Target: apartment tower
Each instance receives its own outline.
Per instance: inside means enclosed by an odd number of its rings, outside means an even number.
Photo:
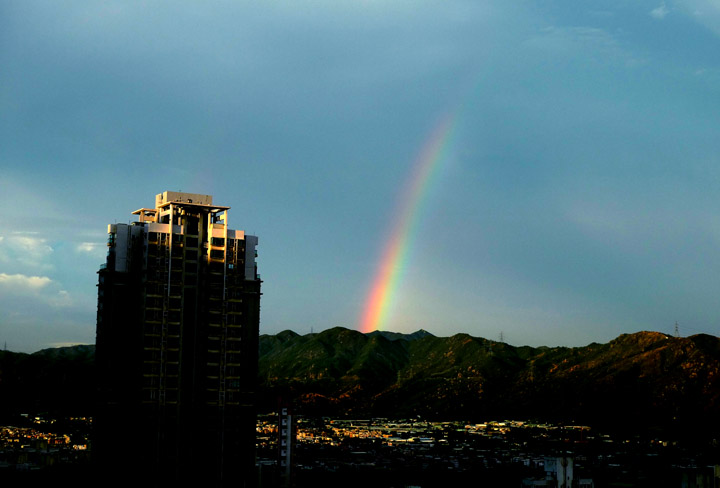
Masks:
[[[163,485],[175,482],[200,482],[205,486],[252,486],[254,477],[255,417],[261,279],[256,264],[257,237],[228,228],[229,207],[213,204],[212,196],[168,191],[156,196],[154,208],[139,208],[135,223],[108,225],[108,261],[99,270],[96,354],[98,377],[98,397],[94,451],[102,475]]]

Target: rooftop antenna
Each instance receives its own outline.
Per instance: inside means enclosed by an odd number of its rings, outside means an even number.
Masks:
[[[677,321],[675,322],[674,333],[675,337],[678,338],[680,337],[678,322]]]

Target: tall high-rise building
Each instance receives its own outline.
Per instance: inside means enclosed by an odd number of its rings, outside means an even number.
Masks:
[[[256,266],[257,237],[228,228],[228,206],[213,205],[212,196],[168,191],[156,196],[154,208],[142,208],[132,213],[138,216],[136,223],[108,225],[108,262],[99,270],[96,357],[99,386],[94,451],[103,474],[159,484],[174,481],[202,481],[204,486],[250,486],[254,477],[255,417],[261,279]]]

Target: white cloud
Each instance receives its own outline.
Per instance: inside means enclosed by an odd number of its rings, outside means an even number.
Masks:
[[[58,307],[68,307],[72,305],[72,300],[69,293],[65,290],[59,290],[57,293],[48,297],[48,302],[51,306]]]
[[[650,12],[650,16],[658,20],[662,20],[663,19],[668,15],[670,11],[665,4],[666,3],[662,3],[661,5],[654,9]]]
[[[538,34],[524,41],[524,46],[535,51],[541,56],[549,56],[555,59],[561,59],[565,56],[600,64],[613,63],[621,63],[627,66],[631,66],[643,64],[643,60],[635,58],[617,39],[614,35],[605,30],[596,27],[580,26],[565,27],[561,26],[551,26],[541,29]]]
[[[89,254],[96,255],[100,255],[104,254],[105,244],[96,242],[82,242],[76,246],[76,252]]]
[[[8,239],[8,242],[13,242],[21,248],[37,256],[44,256],[53,252],[53,248],[46,244],[46,240],[43,238],[32,237],[20,234],[21,235],[15,235]]]
[[[25,233],[14,233],[8,236],[3,236],[0,240],[0,263],[4,263],[10,265],[15,265],[23,268],[40,269],[52,269],[53,265],[47,260],[55,250],[47,243],[46,239],[42,238],[34,237]]]
[[[59,288],[59,284],[46,276],[30,276],[22,274],[14,274],[0,273],[0,290],[6,302],[2,307],[4,309],[10,309],[14,307],[27,308],[27,304],[23,305],[22,302],[26,300],[41,301],[54,308],[61,307],[67,307],[73,305],[73,301],[69,292]]]
[[[21,274],[12,274],[0,273],[0,285],[16,291],[20,291],[27,290],[36,291],[48,286],[52,281],[51,279],[45,276],[29,276]]]
[[[703,25],[713,31],[716,35],[720,35],[720,3],[716,0],[674,0],[674,5],[679,11],[685,14],[693,20]]]

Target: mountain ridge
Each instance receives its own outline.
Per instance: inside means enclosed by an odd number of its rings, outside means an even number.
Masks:
[[[597,343],[574,347],[550,346],[514,346],[462,333],[447,337],[426,336],[393,341],[394,347],[383,341],[370,342],[372,337],[383,337],[335,327],[301,340],[310,348],[315,341],[325,343],[357,341],[353,350],[340,348],[340,354],[348,354],[344,363],[334,362],[335,370],[325,368],[320,377],[307,374],[323,362],[322,355],[312,358],[295,355],[291,343],[260,359],[260,377],[268,392],[295,399],[300,411],[316,414],[328,408],[335,414],[385,416],[389,414],[458,417],[468,418],[495,415],[588,421],[600,419],[604,422],[627,424],[638,422],[661,424],[681,420],[719,424],[715,419],[720,412],[720,338],[704,334],[681,338],[650,331],[623,334],[605,344]],[[272,374],[286,361],[292,361],[292,367],[284,369],[284,375]],[[361,368],[353,360],[363,359]],[[365,374],[354,374],[359,369]]]
[[[367,334],[337,326],[321,332],[301,335],[289,330],[259,337],[259,375],[261,410],[273,410],[279,397],[293,402],[296,412],[310,415],[461,418],[528,418],[622,425],[644,424],[695,430],[720,427],[720,338],[705,334],[677,338],[651,330],[622,335],[606,343],[591,343],[585,346],[515,346],[463,333],[441,338],[421,330],[411,334],[377,331]],[[92,412],[94,385],[94,346],[88,345],[42,350],[32,354],[0,352],[0,416],[23,411],[64,411],[74,414],[88,414]]]

